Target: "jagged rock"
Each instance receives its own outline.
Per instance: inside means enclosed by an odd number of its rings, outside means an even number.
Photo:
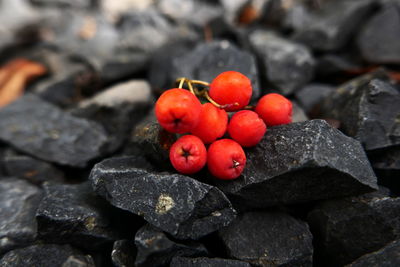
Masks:
[[[359,142],[344,135],[336,129],[330,127],[324,120],[312,120],[305,122],[288,124],[269,128],[265,136],[257,146],[246,150],[247,164],[242,174],[238,179],[231,181],[217,181],[217,186],[233,200],[241,205],[257,207],[261,207],[285,204],[291,204],[321,199],[326,199],[361,194],[377,189],[377,180],[365,154]]]
[[[341,0],[339,1],[331,1],[322,5],[322,8],[313,14],[311,16],[307,24],[304,24],[304,28],[298,29],[293,38],[315,49],[327,51],[337,50],[345,46],[351,37],[368,17],[375,8],[374,0],[357,1],[351,0]]]
[[[355,70],[362,70],[363,66],[362,62],[360,62],[360,59],[355,57],[354,53],[348,52],[340,54],[324,54],[318,57],[316,66],[315,68],[317,76],[329,78],[331,74],[332,75],[343,75],[343,73],[350,73]]]
[[[168,132],[161,127],[157,121],[154,114],[152,113],[136,126],[131,136],[130,141],[130,146],[139,147],[143,155],[147,157],[151,161],[158,166],[163,166],[166,170],[171,168],[169,160],[169,150],[172,145],[177,139],[177,135],[172,133]]]
[[[45,195],[39,206],[36,215],[38,226],[38,234],[40,238],[48,242],[55,243],[69,243],[75,246],[92,250],[100,248],[106,244],[110,243],[118,238],[118,232],[111,227],[109,218],[112,217],[109,204],[99,197],[92,191],[90,183],[86,183],[74,185],[52,185],[44,184]]]
[[[325,99],[329,94],[333,92],[334,88],[333,86],[326,84],[320,84],[314,83],[316,84],[310,84],[305,86],[299,90],[295,93],[296,98],[301,106],[305,109],[306,112],[310,112],[313,108],[314,107]]]
[[[390,2],[392,3],[387,4],[365,24],[357,39],[357,44],[361,52],[364,59],[370,62],[388,64],[400,64],[400,3]]]
[[[135,262],[135,266],[167,266],[174,256],[206,256],[208,253],[206,248],[200,243],[191,242],[184,244],[178,243],[168,238],[164,233],[148,224],[138,230],[135,236],[135,243],[138,253]]]
[[[47,101],[63,108],[68,107],[78,102],[81,98],[92,94],[100,89],[100,78],[96,72],[84,58],[72,58],[69,54],[45,47],[34,49],[30,56],[34,59],[46,65],[50,74],[46,79],[42,79],[32,84],[32,92]]]
[[[85,255],[68,245],[39,244],[11,251],[5,254],[0,260],[0,267],[18,267],[31,266],[74,267],[95,267],[92,257],[89,255]]]
[[[334,93],[327,97],[321,105],[321,117],[337,119],[341,122],[341,129],[346,135],[354,137],[361,142],[367,151],[384,148],[400,144],[400,123],[397,116],[400,112],[400,91],[383,80],[373,79],[377,74],[370,74],[353,80],[337,89]]]
[[[345,267],[358,267],[369,266],[394,267],[400,265],[400,241],[398,240],[389,244],[383,248],[377,251],[363,256],[358,259],[352,263]]]
[[[263,30],[256,30],[250,34],[249,39],[251,45],[259,58],[262,65],[262,73],[269,82],[280,90],[280,92],[286,95],[293,93],[297,89],[304,85],[312,79],[314,71],[314,66],[315,62],[308,48],[300,44],[294,43],[279,36],[271,32]]]
[[[58,183],[64,181],[64,173],[58,168],[47,162],[36,159],[29,156],[17,153],[11,150],[8,150],[1,160],[0,156],[0,165],[2,165],[6,176],[22,178],[30,182],[38,185],[43,183],[47,181],[52,182],[56,182]]]
[[[103,148],[107,143],[107,136],[103,128],[96,123],[87,120],[74,117],[62,111],[56,107],[32,95],[26,95],[11,104],[0,110],[0,140],[9,143],[18,149],[41,159],[48,161],[70,166],[81,167],[85,166],[87,162],[104,154]]]
[[[37,225],[35,219],[35,213],[42,195],[41,190],[25,181],[14,178],[2,178],[0,181],[0,255],[14,248],[24,246],[34,241],[37,235]]]
[[[221,73],[225,71],[238,71],[245,75],[252,81],[253,91],[253,100],[259,97],[261,93],[259,86],[258,76],[258,72],[255,59],[249,52],[241,50],[227,40],[222,41],[216,41],[209,43],[203,43],[198,45],[190,52],[180,57],[174,58],[172,62],[172,72],[171,83],[180,77],[186,77],[190,79],[202,80],[208,82],[212,82],[213,79]]]
[[[100,195],[104,197],[113,205],[141,216],[151,224],[179,239],[196,239],[215,231],[229,224],[235,218],[235,211],[224,194],[216,188],[183,175],[166,173],[153,173],[143,169],[136,168],[135,158],[130,157],[107,159],[95,165],[90,175],[94,190]]]
[[[315,239],[316,248],[315,253],[319,263],[325,266],[342,266],[350,263],[367,253],[375,251],[383,247],[389,242],[399,239],[400,235],[400,220],[398,215],[400,212],[400,198],[389,198],[386,193],[375,193],[357,197],[327,201],[322,203],[309,213],[308,217],[308,221]]]
[[[292,101],[292,109],[293,107],[292,114],[292,122],[303,122],[308,120],[308,118],[304,111],[302,107],[299,106],[296,102]]]
[[[236,259],[246,261],[255,266],[312,266],[312,257],[313,253],[312,236],[306,223],[296,219],[284,213],[276,212],[250,212],[242,215],[226,228],[222,229],[219,233],[229,255]]]
[[[207,267],[248,267],[252,266],[249,263],[241,261],[235,260],[226,259],[214,258],[208,258],[202,257],[198,258],[178,257],[174,257],[171,262],[170,267],[198,267],[202,266]]]
[[[125,142],[134,126],[149,110],[152,102],[152,99],[150,86],[145,80],[134,80],[118,84],[97,94],[91,98],[80,102],[79,107],[71,112],[72,114],[79,117],[90,119],[99,123],[103,126],[110,138],[109,142],[111,147],[108,149],[113,151],[120,147]]]
[[[179,41],[163,46],[157,50],[152,57],[149,68],[149,72],[148,77],[150,83],[154,91],[158,94],[160,94],[164,91],[169,88],[173,88],[175,83],[175,79],[180,77],[174,77],[173,69],[171,68],[173,60],[182,56],[190,52],[195,43],[186,41]]]
[[[115,267],[133,267],[134,265],[136,254],[136,248],[134,242],[135,241],[127,240],[118,240],[114,242],[111,256],[112,262],[113,263]]]

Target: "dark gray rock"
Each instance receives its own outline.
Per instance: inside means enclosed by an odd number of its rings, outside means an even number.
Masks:
[[[392,147],[385,149],[382,151],[371,152],[368,156],[371,162],[372,166],[375,170],[390,171],[395,171],[400,172],[400,146],[392,146]]]
[[[250,0],[220,0],[220,2],[223,8],[223,14],[225,22],[226,22],[230,25],[234,26],[237,24],[237,20],[241,12],[245,6],[249,4]]]
[[[324,77],[328,78],[333,76],[330,75],[343,75],[343,73],[350,73],[355,70],[363,70],[363,65],[359,58],[355,58],[354,53],[350,53],[332,54],[324,54],[317,58],[317,63],[315,68],[317,76]]]
[[[398,240],[389,244],[383,248],[377,251],[363,256],[358,259],[352,263],[345,267],[361,267],[365,266],[376,267],[394,267],[400,265],[400,241]]]
[[[95,267],[92,257],[89,255],[85,255],[68,245],[39,244],[11,251],[4,255],[0,260],[0,267],[21,267],[30,266],[53,267]]]
[[[152,113],[136,126],[131,136],[129,144],[131,146],[137,147],[141,149],[143,155],[147,157],[151,161],[157,165],[165,168],[170,169],[171,167],[169,159],[169,149],[177,139],[177,135],[172,133],[168,132],[161,127],[157,121],[154,114]]]
[[[38,97],[31,95],[26,95],[4,108],[0,109],[0,139],[11,144],[18,149],[41,159],[48,161],[70,166],[83,167],[91,160],[100,156],[104,153],[103,148],[107,143],[107,136],[102,126],[84,119],[80,119],[72,116],[62,111],[56,107],[39,99]]]
[[[161,94],[166,88],[172,88],[175,83],[175,79],[180,77],[174,77],[173,69],[171,68],[173,60],[181,57],[191,51],[193,46],[196,44],[192,42],[186,42],[178,41],[180,42],[173,43],[163,46],[154,53],[150,62],[148,78],[152,88],[157,94]]]
[[[365,254],[376,251],[392,241],[399,239],[400,233],[400,219],[398,215],[400,212],[400,198],[391,198],[383,193],[374,193],[359,197],[348,198],[339,200],[332,200],[322,203],[309,213],[308,217],[308,221],[315,239],[316,251],[315,249],[316,258],[325,266],[342,266],[350,263]]]
[[[170,267],[248,267],[252,266],[249,263],[241,261],[235,260],[226,259],[214,258],[207,258],[203,257],[197,258],[179,257],[175,257],[171,262]]]
[[[357,39],[357,44],[364,59],[370,62],[388,64],[388,63],[399,64],[400,62],[400,4],[396,4],[392,2],[384,6],[382,10],[381,10],[369,20],[363,28]]]
[[[229,195],[231,200],[248,206],[261,207],[284,204],[291,204],[321,199],[326,199],[361,194],[377,189],[377,180],[360,143],[355,140],[344,135],[336,129],[330,127],[324,120],[312,120],[305,122],[288,124],[269,128],[265,136],[257,146],[246,150],[247,164],[242,174],[238,179],[231,181],[218,181],[217,186],[224,192]]]
[[[311,110],[331,93],[333,92],[334,88],[332,85],[325,84],[313,83],[314,84],[309,84],[298,90],[295,94],[296,98],[301,106],[305,109],[306,112],[310,112]]]
[[[37,235],[37,224],[35,220],[35,214],[41,198],[42,194],[41,190],[25,181],[14,178],[2,178],[0,181],[0,255],[14,248],[24,246],[34,241]]]
[[[94,190],[100,195],[104,197],[113,205],[141,216],[150,223],[177,238],[182,239],[196,239],[215,231],[229,224],[235,217],[235,211],[226,197],[219,189],[182,175],[166,173],[154,173],[135,167],[135,159],[131,157],[108,159],[96,164],[90,175]]]
[[[30,182],[38,185],[43,183],[47,181],[52,182],[58,183],[64,181],[65,177],[63,172],[58,168],[47,162],[36,159],[29,156],[17,153],[12,150],[8,150],[3,158],[4,159],[0,159],[0,163],[3,167],[5,175],[12,177],[16,177],[24,179]]]
[[[118,239],[118,231],[111,228],[110,221],[111,213],[109,204],[99,197],[92,191],[90,183],[86,183],[74,185],[52,185],[44,184],[45,195],[39,206],[36,215],[38,226],[38,234],[41,239],[51,243],[69,243],[75,246],[93,250],[100,248],[106,244]]]
[[[263,71],[261,74],[265,76],[269,83],[278,88],[281,93],[287,95],[292,93],[310,81],[313,77],[315,62],[308,48],[300,44],[295,43],[278,36],[272,32],[261,30],[256,30],[249,35],[250,44],[259,58]]]
[[[367,75],[356,79],[338,88],[334,93],[327,97],[321,105],[321,117],[337,119],[341,122],[341,130],[347,135],[355,138],[361,142],[367,151],[385,148],[400,144],[400,122],[397,117],[400,112],[400,91],[387,82],[378,79],[374,79],[374,74]]]
[[[80,102],[79,107],[71,111],[73,115],[95,121],[102,125],[107,132],[109,139],[110,146],[108,150],[114,151],[122,145],[126,141],[134,126],[149,110],[153,99],[151,93],[150,85],[145,80],[131,80],[113,86],[95,95],[91,98]]]
[[[194,50],[180,57],[174,58],[172,65],[173,70],[172,71],[171,83],[176,79],[180,77],[186,77],[190,79],[202,80],[211,83],[214,78],[224,71],[238,71],[245,75],[252,81],[253,91],[253,99],[257,98],[261,95],[261,91],[259,87],[258,72],[255,59],[249,52],[241,50],[228,41],[224,40],[222,41],[216,41],[208,43],[203,43],[196,46]]]
[[[308,118],[305,112],[302,107],[298,105],[295,101],[292,101],[292,109],[293,107],[292,114],[292,121],[293,123],[298,122],[303,122],[308,120]]]
[[[294,39],[303,43],[314,49],[328,51],[337,50],[346,45],[349,40],[371,13],[375,9],[374,0],[366,0],[362,1],[352,0],[341,0],[337,1],[326,1],[318,11],[311,16],[307,24],[304,24],[304,28],[299,29],[295,32]]]
[[[111,256],[112,262],[113,263],[115,267],[133,267],[135,262],[136,253],[137,253],[135,245],[133,240],[118,240],[114,242]]]
[[[306,223],[296,219],[284,213],[276,212],[266,213],[268,212],[250,212],[242,215],[226,228],[221,230],[219,233],[229,255],[234,258],[248,262],[255,266],[312,266],[312,257],[313,253],[312,236]]]
[[[148,224],[138,230],[135,236],[135,243],[138,253],[135,262],[135,266],[167,266],[174,256],[206,256],[208,253],[206,248],[200,243],[191,242],[184,244],[178,243],[168,238],[164,233]]]

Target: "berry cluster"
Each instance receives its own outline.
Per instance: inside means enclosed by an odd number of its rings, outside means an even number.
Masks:
[[[292,103],[282,95],[273,93],[265,95],[261,98],[255,107],[248,106],[252,93],[251,81],[244,75],[235,71],[228,71],[220,74],[211,83],[183,78],[178,79],[179,87],[165,91],[156,102],[155,113],[160,125],[169,132],[181,134],[190,133],[179,138],[170,149],[170,160],[174,168],[179,172],[185,174],[192,174],[198,172],[207,164],[209,171],[217,178],[226,180],[235,179],[242,173],[246,163],[246,156],[242,147],[251,147],[257,145],[265,134],[268,126],[291,123]],[[207,99],[210,103],[201,104],[199,98]],[[233,139],[220,139],[227,133]],[[227,112],[235,112],[229,121]],[[190,91],[181,88],[186,83]],[[208,150],[205,145],[209,145]]]

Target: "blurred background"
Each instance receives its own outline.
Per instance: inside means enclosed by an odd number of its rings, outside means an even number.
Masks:
[[[223,70],[236,70],[242,72],[252,80],[254,87],[253,101],[268,91],[277,91],[296,101],[306,114],[313,117],[312,108],[336,86],[354,77],[385,66],[393,80],[400,81],[400,76],[397,72],[400,61],[400,1],[391,0],[120,0],[0,0],[0,105],[4,106],[25,92],[29,91],[63,108],[69,107],[111,85],[132,79],[146,79],[155,95],[173,86],[175,78],[183,76],[194,79],[201,79],[209,82]]]

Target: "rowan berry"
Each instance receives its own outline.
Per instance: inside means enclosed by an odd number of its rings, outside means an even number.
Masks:
[[[267,126],[272,126],[276,125],[285,124],[292,122],[292,104],[290,100],[279,94],[273,93],[269,93],[271,94],[264,95],[259,101],[256,106],[255,110],[258,115],[263,119]]]
[[[228,123],[228,116],[225,110],[218,108],[210,103],[206,103],[202,105],[202,110],[201,110],[199,122],[195,128],[190,132],[198,137],[206,144],[212,143],[213,142],[224,135],[226,131]]]
[[[236,111],[241,109],[246,106],[249,102],[252,95],[252,88],[251,81],[244,75],[238,72],[234,71],[227,71],[220,74],[214,79],[210,85],[209,94],[212,99],[221,105],[229,105],[224,110],[231,111]],[[233,104],[237,103],[237,105]]]
[[[257,113],[249,110],[243,110],[234,114],[231,119],[228,126],[228,132],[232,139],[239,143],[242,147],[249,147],[257,145],[265,134],[267,128],[263,120],[259,117]]]
[[[185,135],[178,139],[171,147],[169,156],[172,164],[175,169],[179,172],[185,174],[192,174],[197,172],[202,169],[205,165],[207,161],[207,152],[205,146],[201,140],[201,139],[193,135]]]
[[[246,157],[244,152],[242,148],[238,143],[233,140],[229,139],[222,139],[216,141],[210,145],[207,153],[208,163],[207,161],[208,168],[212,175],[220,179],[226,180],[230,180],[239,177],[243,170],[245,166],[246,162]]]
[[[184,133],[189,132],[197,125],[200,116],[201,104],[197,97],[188,91],[183,89],[175,88],[166,91],[160,96],[156,103],[155,110],[156,116],[158,121],[163,128],[170,132],[175,133]]]

